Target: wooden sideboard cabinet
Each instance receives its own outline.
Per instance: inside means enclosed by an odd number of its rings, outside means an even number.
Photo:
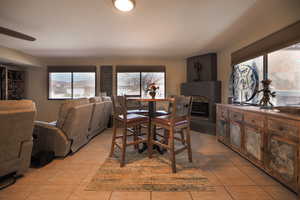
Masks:
[[[263,110],[258,107],[252,106],[244,106],[224,104],[217,104],[217,139],[247,159],[255,165],[284,184],[291,189],[299,194],[300,183],[299,178],[300,168],[299,149],[300,120],[300,116],[281,113],[275,110]]]

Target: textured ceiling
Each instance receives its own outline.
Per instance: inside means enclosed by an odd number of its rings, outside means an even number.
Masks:
[[[201,52],[217,51],[226,46],[229,41],[220,38],[227,35],[247,12],[257,5],[257,0],[136,0],[136,8],[133,12],[125,14],[117,11],[113,8],[111,0],[1,0],[0,15],[0,25],[31,35],[38,39],[34,42],[24,41],[0,35],[0,44],[7,47],[17,49],[29,54],[42,57],[96,57],[119,56],[141,56],[164,57],[186,57]]]

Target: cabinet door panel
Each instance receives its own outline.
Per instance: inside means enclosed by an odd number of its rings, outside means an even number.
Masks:
[[[258,163],[258,164],[262,164],[263,158],[262,145],[263,147],[263,134],[260,129],[257,129],[246,126],[245,129],[245,152],[248,157],[252,160]]]
[[[279,178],[290,186],[295,186],[297,181],[297,159],[298,161],[297,154],[298,148],[296,143],[291,142],[279,137],[272,135],[269,139],[268,152],[269,160],[268,167],[275,176]]]
[[[241,150],[242,144],[242,130],[241,125],[237,123],[231,122],[230,125],[230,142],[231,146],[237,150]]]
[[[219,140],[225,143],[228,143],[228,136],[229,138],[228,131],[228,125],[226,121],[222,120],[218,120],[217,123],[217,135]]]

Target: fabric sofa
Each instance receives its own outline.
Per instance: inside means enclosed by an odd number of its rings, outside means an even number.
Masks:
[[[84,145],[88,143],[90,139],[106,128],[111,111],[111,102],[107,101],[102,101],[102,98],[97,97],[93,99],[88,99],[66,100],[61,106],[59,112],[58,121],[49,123],[47,122],[36,121],[35,123],[34,134],[36,138],[34,146],[34,153],[41,151],[54,151],[54,155],[57,157],[65,157],[68,153],[72,152],[73,153],[77,151]]]
[[[89,102],[93,104],[93,110],[89,126],[89,130],[88,137],[90,139],[92,138],[102,131],[107,127],[106,119],[107,105],[105,102],[103,102],[101,97],[94,97],[89,99],[91,101]]]
[[[88,99],[80,99],[76,100],[68,100],[64,101],[60,107],[58,118],[59,119],[55,122],[48,123],[48,122],[35,121],[34,134],[36,138],[34,145],[34,153],[37,153],[39,151],[54,151],[54,155],[57,157],[62,157],[66,156],[69,152],[76,152],[77,150],[88,142],[87,135],[89,124],[90,119],[93,107],[93,104],[90,104]]]
[[[21,175],[29,168],[30,164],[32,148],[33,144],[32,140],[33,126],[36,114],[36,106],[32,101],[28,100],[13,101],[13,100],[4,101],[0,101],[0,177],[16,172],[16,175]]]
[[[91,139],[100,133],[108,127],[109,121],[111,117],[112,111],[112,101],[110,97],[106,96],[102,96],[102,97],[97,96],[89,99],[89,102],[93,104],[93,109],[92,113],[89,128],[88,137],[89,141]]]

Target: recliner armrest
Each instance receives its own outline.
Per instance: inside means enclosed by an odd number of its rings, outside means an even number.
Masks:
[[[52,127],[56,128],[55,124],[42,121],[34,121],[34,125],[37,126],[41,126],[46,128],[46,127],[50,128],[54,128]]]
[[[47,122],[39,121],[35,121],[34,124],[34,132],[33,134],[35,139],[34,142],[34,152],[37,152],[43,150],[49,151],[53,151],[55,152],[55,156],[66,156],[69,152],[71,142],[62,131],[62,130],[51,124]]]

